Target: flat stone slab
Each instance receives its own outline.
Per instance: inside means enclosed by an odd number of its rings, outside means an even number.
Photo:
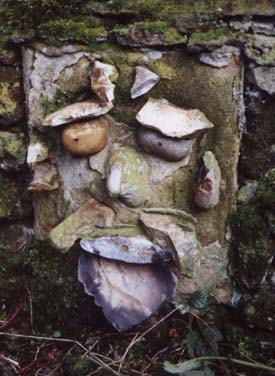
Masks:
[[[185,110],[174,105],[163,99],[157,99],[149,98],[148,102],[143,107],[139,112],[136,117],[139,123],[148,128],[154,129],[169,137],[182,138],[193,137],[202,131],[213,128],[214,126],[200,110]]]

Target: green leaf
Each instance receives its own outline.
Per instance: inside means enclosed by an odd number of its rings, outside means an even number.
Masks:
[[[214,374],[208,367],[203,365],[200,361],[193,359],[195,360],[190,360],[182,362],[183,363],[173,364],[169,362],[168,361],[164,362],[163,369],[167,372],[171,374],[179,374],[183,376],[214,376]]]
[[[192,294],[189,300],[189,302],[190,306],[198,310],[202,310],[207,308],[209,304],[210,298],[208,293],[204,291],[200,290],[198,290]]]
[[[163,369],[167,372],[171,374],[176,374],[194,370],[199,368],[202,366],[201,362],[193,360],[189,360],[184,362],[176,364],[173,364],[167,361],[165,361],[163,365]]]
[[[200,356],[204,354],[204,347],[205,343],[202,337],[197,333],[190,330],[185,339],[181,342],[187,346],[187,350],[189,355],[194,357],[195,356]]]
[[[55,331],[52,336],[55,338],[58,338],[62,336],[62,335],[60,331]]]
[[[201,331],[205,339],[208,343],[205,344],[205,351],[200,355],[218,355],[219,351],[219,342],[222,341],[223,337],[222,333],[220,331],[217,327],[212,327],[202,326],[202,324],[199,324],[201,328]]]

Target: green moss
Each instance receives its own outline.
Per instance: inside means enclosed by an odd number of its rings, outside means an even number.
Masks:
[[[274,207],[274,212],[275,210],[275,170],[272,170],[264,176],[259,182],[257,188],[254,200],[257,201],[260,206],[261,206],[262,210],[266,210],[271,211]]]
[[[61,90],[57,90],[57,92],[54,101],[51,101],[47,98],[43,98],[40,103],[41,103],[44,109],[44,117],[45,117],[65,106],[76,102],[80,102],[88,98],[89,97],[89,93],[82,92],[80,93],[73,93],[65,92]]]
[[[92,43],[88,45],[87,50],[89,52],[102,52],[109,51],[109,50],[113,52],[116,51],[121,51],[121,48],[117,45],[113,43],[109,42],[103,42],[99,44],[97,43]]]
[[[29,33],[33,30],[37,29],[42,23],[51,20],[63,18],[74,18],[80,16],[81,10],[87,2],[87,0],[50,0],[41,2],[36,0],[0,0],[0,18],[1,24],[0,31],[5,34],[11,34],[21,32]]]
[[[164,3],[160,0],[128,0],[124,1],[118,0],[114,0],[113,3],[114,8],[118,11],[129,11],[134,13],[135,14],[141,14],[146,15],[144,14],[150,15],[159,14],[159,12]]]
[[[120,37],[120,39],[124,39],[129,41],[128,44],[134,43],[135,45],[150,44],[150,40],[152,37],[152,43],[155,44],[156,42],[156,35],[159,39],[159,43],[166,44],[175,44],[186,43],[187,39],[186,36],[182,35],[176,28],[172,27],[169,23],[162,21],[156,21],[154,22],[141,22],[135,23],[131,25],[127,28],[117,28],[114,30]]]
[[[16,205],[17,201],[16,198],[18,194],[18,190],[16,186],[16,185],[9,181],[5,180],[3,176],[0,173],[0,219],[3,218],[7,218],[11,217],[14,213],[16,209]]]
[[[254,246],[245,245],[247,244],[240,243],[239,250],[240,259],[241,259],[243,263],[249,266],[250,264],[253,269],[254,264],[255,265],[259,265],[264,260],[265,260],[269,253],[270,245],[266,239],[257,239],[253,245]]]
[[[162,21],[157,21],[153,22],[143,22],[135,24],[136,28],[140,30],[149,31],[155,33],[165,33],[169,30],[170,26],[166,22]]]
[[[248,243],[259,236],[264,236],[267,230],[266,224],[262,219],[262,214],[258,207],[253,205],[252,206],[250,202],[246,204],[238,206],[236,210],[232,212],[229,221],[235,234],[247,243]]]
[[[164,33],[164,39],[165,43],[169,44],[186,43],[187,41],[187,37],[179,33],[177,29],[171,27],[166,31]]]
[[[51,114],[52,113],[57,111],[60,107],[59,105],[50,101],[46,98],[43,98],[41,101],[42,106],[43,104],[44,110],[44,117]]]
[[[1,261],[0,280],[0,295],[1,307],[4,303],[8,310],[18,296],[23,292],[21,287],[25,286],[28,288],[32,302],[33,315],[35,327],[51,333],[56,330],[66,326],[68,318],[72,318],[77,310],[77,302],[80,302],[80,298],[82,294],[77,282],[76,271],[76,260],[65,259],[55,252],[51,248],[47,243],[40,243],[36,242],[29,248],[16,253],[12,252],[0,252]],[[29,308],[26,304],[26,316],[29,316]]]
[[[255,195],[247,202],[240,203],[229,218],[229,222],[233,231],[234,236],[233,249],[236,266],[236,270],[240,270],[240,277],[253,286],[261,282],[263,276],[266,272],[274,244],[273,235],[275,220],[275,171],[271,170],[263,179],[259,181]]]
[[[121,172],[121,176],[119,192],[116,193],[117,197],[120,197],[125,200],[128,206],[136,207],[141,206],[145,202],[148,197],[149,187],[148,183],[149,177],[149,171],[148,166],[146,162],[143,158],[142,154],[138,153],[134,148],[129,146],[115,148],[110,159],[110,166],[119,166]]]
[[[146,64],[152,69],[152,70],[162,78],[165,79],[171,80],[176,77],[177,73],[175,69],[167,64],[163,61],[161,60],[157,60],[159,61],[152,61]]]
[[[188,41],[188,46],[199,44],[207,42],[216,42],[223,43],[228,39],[233,37],[233,35],[228,29],[220,28],[212,28],[206,32],[197,32],[192,33]]]
[[[143,19],[154,20],[173,21],[183,14],[191,18],[197,17],[199,19],[212,19],[223,14],[240,15],[253,15],[257,13],[258,9],[258,4],[257,0],[245,1],[211,0],[113,0],[112,2],[100,1],[78,0],[51,0],[42,2],[37,0],[0,0],[0,17],[1,25],[0,30],[6,34],[11,34],[15,32],[29,32],[38,29],[40,25],[46,22],[62,18],[77,20],[81,22],[83,18],[90,17],[91,14],[96,13],[102,14],[106,16],[110,14],[114,15],[123,14],[130,15],[137,20]],[[269,15],[273,9],[274,3],[270,0],[261,0],[261,10],[263,15]]]
[[[89,22],[91,20],[77,21],[69,19],[60,19],[58,20],[54,20],[43,23],[40,27],[40,32],[44,35],[51,39],[56,40],[70,40],[83,41],[88,43],[95,42],[101,42],[106,40],[108,36],[108,33],[104,27],[100,26],[94,27],[93,23]]]
[[[23,134],[21,133],[1,132],[0,130],[0,156],[4,157],[7,153],[10,156],[23,162],[25,160],[26,154],[26,144],[25,139]]]
[[[273,64],[275,60],[274,41],[273,43],[271,38],[270,40],[266,43],[268,44],[272,43],[269,48],[265,48],[266,39],[270,38],[259,34],[257,35],[245,34],[242,36],[242,40],[245,45],[245,54],[250,58],[260,65],[273,65]]]
[[[1,83],[0,84],[0,115],[3,116],[7,117],[11,117],[16,109],[17,105],[16,101],[13,99],[12,94],[11,87],[7,82],[3,82]]]

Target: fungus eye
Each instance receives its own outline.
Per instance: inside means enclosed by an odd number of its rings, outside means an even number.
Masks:
[[[162,143],[160,142],[157,143],[159,144],[157,145],[162,146]]]
[[[80,140],[77,138],[73,139],[77,142]]]

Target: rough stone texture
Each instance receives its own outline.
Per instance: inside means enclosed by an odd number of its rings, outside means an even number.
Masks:
[[[178,32],[178,30],[172,27],[167,28],[167,26],[164,22],[164,28],[161,30],[154,30],[149,26],[145,23],[136,23],[127,28],[113,31],[117,42],[125,46],[137,47],[152,46],[172,45],[181,44],[185,44],[187,39],[186,36]]]
[[[109,159],[112,152],[116,144],[134,147],[137,149],[139,148],[135,135],[136,135],[135,129],[124,124],[115,122],[112,118],[108,117],[108,119],[110,130],[110,137],[107,145],[101,152],[94,156],[90,157],[89,162],[91,168],[99,172],[103,178],[106,177],[106,172]],[[143,153],[144,158],[148,164],[150,172],[149,173],[149,181],[150,185],[158,183],[167,177],[172,175],[174,172],[187,165],[189,161],[189,157],[188,156],[178,162],[174,162],[166,161],[160,158],[147,153]]]
[[[74,155],[79,156],[89,156],[97,153],[101,151],[105,146],[108,140],[108,122],[103,119],[97,119],[99,120],[94,120],[71,124],[65,127],[62,133],[62,143],[66,150]]]
[[[116,122],[108,115],[106,118],[109,124],[109,133],[108,142],[106,146],[102,151],[97,154],[90,157],[89,160],[89,164],[92,169],[98,172],[102,175],[102,179],[106,177],[107,164],[115,144],[119,144],[123,146],[136,146],[135,136],[133,131],[130,127],[125,124]]]
[[[138,97],[150,91],[156,84],[159,81],[160,77],[151,71],[143,67],[137,65],[136,70],[136,74],[134,83],[131,89],[131,98],[133,99]]]
[[[26,152],[27,154],[26,145],[26,139],[24,133],[13,133],[4,131],[0,131],[0,167],[6,170],[13,169],[18,169],[22,166],[26,159]]]
[[[76,158],[60,150],[57,159],[57,163],[56,167],[58,172],[59,182],[59,189],[51,192],[34,192],[33,199],[33,203],[35,215],[35,235],[40,240],[48,239],[49,232],[69,215],[71,214],[86,201],[90,198],[89,188],[96,175],[88,166],[88,162],[86,158]]]
[[[109,64],[105,64],[98,61],[95,61],[93,65],[91,76],[91,86],[94,93],[104,102],[110,102],[114,100],[114,92],[115,86],[112,81],[117,79],[118,73],[115,67]]]
[[[69,123],[76,121],[84,120],[90,118],[98,117],[105,114],[112,109],[112,103],[104,103],[96,101],[85,101],[83,102],[75,103],[67,106],[53,113],[45,118],[42,122],[42,126],[57,126]]]
[[[40,127],[44,118],[47,114],[49,105],[53,105],[61,107],[58,103],[58,95],[60,90],[66,94],[66,88],[70,93],[74,92],[77,81],[77,91],[86,90],[87,82],[83,75],[83,71],[73,66],[85,58],[92,62],[94,60],[92,54],[85,52],[65,53],[60,56],[49,56],[34,49],[29,47],[23,49],[23,60],[24,84],[26,95],[26,102],[29,114],[28,119],[29,126]],[[70,75],[72,71],[75,73],[80,73],[80,78],[77,74],[73,80],[65,79],[66,72]],[[71,103],[72,98],[65,95],[62,105]],[[90,72],[86,71],[86,77],[88,78]],[[83,82],[83,88],[79,83]]]
[[[200,262],[194,272],[192,279],[181,276],[177,285],[177,289],[176,296],[188,295],[198,290],[207,291],[216,298],[218,302],[228,304],[232,297],[232,293],[231,282],[227,272],[228,264],[228,250],[226,247],[222,247],[217,241],[201,249],[200,258]]]
[[[165,136],[177,138],[189,138],[194,137],[203,131],[213,128],[214,126],[205,116],[200,110],[185,110],[174,105],[163,99],[157,99],[149,98],[148,102],[145,105],[138,113],[136,117],[139,123],[140,123],[146,127],[160,132]]]
[[[54,155],[54,149],[53,140],[47,135],[45,135],[41,133],[35,129],[31,129],[33,130],[29,133],[29,142],[27,156],[27,162],[30,166],[34,164],[48,160],[53,159]]]
[[[247,37],[247,41],[245,51],[246,56],[257,63],[257,64],[262,65],[275,66],[275,56],[274,52],[275,44],[275,37],[262,35],[260,34]]]
[[[81,239],[80,245],[83,250],[92,254],[115,261],[121,261],[132,264],[149,264],[154,263],[167,262],[172,260],[171,253],[168,249],[164,249],[155,244],[154,244],[144,237],[131,237],[113,236],[111,237],[102,237],[95,239]]]
[[[215,126],[199,141],[194,146],[190,156],[189,164],[185,167],[176,166],[179,162],[167,162],[144,152],[148,165],[152,159],[149,176],[151,181],[156,183],[150,191],[149,207],[168,207],[181,209],[193,212],[199,218],[198,229],[198,235],[204,244],[208,244],[217,240],[224,243],[225,221],[229,210],[232,205],[237,187],[237,174],[236,170],[239,153],[239,140],[238,127],[242,113],[242,70],[237,58],[233,59],[229,65],[220,70],[200,63],[196,57],[182,51],[173,51],[160,54],[133,52],[128,53],[108,50],[105,54],[120,71],[120,78],[116,84],[116,104],[112,111],[112,115],[116,120],[125,122],[130,125],[136,125],[135,116],[149,96],[145,95],[132,101],[129,95],[134,77],[135,67],[146,59],[148,66],[159,74],[153,67],[157,65],[161,69],[164,77],[170,77],[159,81],[157,85],[150,91],[150,96],[162,97],[164,92],[168,100],[180,107],[191,108],[199,108]],[[216,208],[208,212],[198,212],[193,203],[193,198],[199,165],[197,153],[199,147],[202,152],[210,149],[215,153],[223,178],[220,203]],[[157,57],[157,60],[151,60],[152,55]],[[102,157],[101,162],[107,160]],[[166,172],[160,175],[161,170]],[[180,93],[178,87],[182,87]],[[102,168],[102,164],[96,166]],[[223,158],[226,153],[227,158]]]
[[[225,67],[229,64],[232,57],[232,53],[231,49],[227,47],[223,47],[214,51],[206,53],[206,52],[199,54],[199,58],[198,56],[199,61],[203,63],[217,68],[221,68]]]
[[[20,121],[23,117],[25,112],[24,101],[24,97],[22,85],[22,71],[17,67],[12,67],[7,66],[3,67],[0,67],[0,125],[5,126],[9,126]]]
[[[54,247],[62,252],[67,252],[74,244],[77,239],[86,238],[97,234],[97,228],[102,228],[111,227],[113,222],[114,212],[108,207],[99,203],[95,199],[90,199],[81,206],[78,210],[68,217],[50,232],[50,238],[51,242]]]
[[[90,87],[90,81],[89,77],[87,73],[91,68],[91,61],[87,56],[83,56],[74,64],[66,67],[61,71],[59,76],[55,83],[57,85],[58,89],[69,94],[77,94],[82,92],[89,91]]]
[[[243,185],[247,179],[252,180],[258,179],[270,169],[275,167],[275,151],[274,153],[275,137],[274,121],[275,113],[275,102],[274,97],[267,96],[267,93],[257,91],[257,89],[253,72],[247,70],[246,79],[246,85],[245,89],[246,93],[246,131],[243,135],[239,169],[241,182]]]
[[[234,201],[234,197],[237,187],[237,167],[240,141],[238,133],[239,112],[241,108],[242,98],[242,70],[238,62],[234,60],[226,67],[220,70],[197,62],[196,57],[180,52],[170,52],[163,56],[161,60],[165,65],[171,66],[177,70],[177,76],[171,80],[161,80],[158,84],[149,94],[156,97],[165,92],[169,101],[185,108],[199,108],[215,126],[213,130],[207,131],[206,135],[194,145],[188,167],[179,170],[168,178],[161,181],[153,190],[150,205],[155,206],[177,208],[192,212],[197,216],[199,222],[197,228],[198,236],[204,245],[218,240],[224,244],[225,223],[228,213]],[[198,145],[201,152],[210,149],[214,152],[221,169],[221,173],[223,178],[220,203],[216,208],[208,212],[198,212],[192,202],[199,165],[197,150]],[[180,96],[177,88],[181,87]]]
[[[215,157],[213,153],[209,151],[204,153],[202,159],[203,165],[200,170],[197,190],[195,194],[195,201],[198,206],[203,209],[207,209],[214,208],[219,202],[220,194],[221,176],[221,172],[219,166]]]
[[[214,51],[220,48],[225,45],[226,46],[234,43],[237,38],[235,34],[230,31],[230,30],[218,27],[212,28],[210,26],[209,30],[207,27],[206,31],[201,32],[196,30],[192,33],[188,41],[187,50],[193,53],[198,53],[206,51]]]
[[[148,166],[142,155],[133,148],[129,147],[120,147],[119,146],[113,150],[109,163],[109,171],[107,181],[107,187],[111,196],[120,198],[125,204],[131,207],[137,207],[143,205],[148,198],[149,188]]]
[[[56,189],[59,187],[59,183],[58,174],[56,168],[56,166],[51,162],[43,162],[38,164],[32,169],[34,170],[33,175],[33,179],[29,187],[30,190],[35,191],[51,191]]]
[[[177,139],[164,136],[159,132],[150,130],[143,127],[139,127],[137,133],[138,142],[141,146],[147,153],[155,155],[166,160],[176,162],[181,160],[187,156],[191,152],[194,140]]]
[[[275,67],[257,67],[253,69],[253,72],[256,84],[258,88],[266,92],[270,95],[274,95],[275,93]]]
[[[144,227],[146,232],[152,241],[156,243],[160,246],[169,250],[172,254],[176,266],[181,273],[189,277],[193,277],[193,273],[200,263],[200,257],[201,247],[197,239],[193,224],[173,217],[168,215],[150,212],[152,213],[142,213],[140,219]]]
[[[109,126],[109,138],[105,148],[89,158],[76,158],[65,151],[62,145],[62,130],[69,126],[53,127],[43,127],[43,133],[31,131],[28,163],[37,176],[44,166],[56,169],[59,185],[53,191],[33,191],[33,202],[35,217],[35,236],[39,239],[50,240],[55,247],[64,252],[71,248],[82,236],[95,238],[116,236],[137,237],[147,232],[153,242],[158,238],[159,246],[169,246],[173,252],[175,262],[172,267],[179,276],[178,293],[190,293],[203,286],[222,301],[228,301],[229,285],[225,278],[225,268],[227,264],[226,251],[218,253],[224,247],[211,245],[218,240],[223,246],[225,231],[225,221],[233,203],[236,190],[236,171],[239,149],[238,127],[242,110],[242,67],[236,55],[221,70],[199,62],[198,57],[174,46],[171,50],[122,50],[106,46],[100,52],[101,56],[85,51],[81,47],[49,50],[44,45],[37,51],[33,48],[24,48],[24,66],[29,126],[40,127],[45,116],[69,104],[90,100],[94,101],[92,91],[86,87],[89,81],[89,70],[95,59],[114,66],[120,74],[116,82],[114,106],[110,116],[105,116]],[[150,97],[165,98],[179,108],[200,110],[214,126],[195,140],[177,141],[189,146],[181,155],[174,146],[168,154],[179,161],[167,161],[141,148],[138,142],[138,127],[136,115],[148,100],[147,92],[133,101],[131,97],[131,90],[135,77],[135,66],[142,66],[156,73],[161,79],[150,91]],[[207,150],[212,150],[220,166],[223,179],[221,187],[221,199],[217,207],[207,212],[198,210],[194,204],[194,194],[199,166],[199,157]],[[197,222],[188,216],[181,219],[181,209],[196,216]],[[124,151],[123,158],[116,156],[117,151]],[[208,256],[205,246],[210,245],[210,250]],[[145,173],[141,175],[138,167],[142,167]],[[91,211],[91,206],[95,205],[97,209]],[[146,224],[141,225],[140,216]],[[72,74],[75,78],[70,85]],[[207,276],[207,268],[212,270]],[[160,136],[167,141],[172,139]],[[110,185],[110,173],[113,177]]]

